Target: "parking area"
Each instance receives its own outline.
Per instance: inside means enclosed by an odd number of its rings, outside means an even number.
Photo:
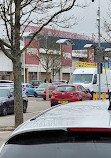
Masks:
[[[44,101],[42,98],[28,97],[28,106],[27,113],[24,114],[24,121],[28,120],[29,119],[39,113],[49,108],[50,108],[50,101]],[[0,118],[0,127],[5,127],[6,125],[6,127],[10,126],[14,126],[14,115],[9,115],[2,117],[1,115]],[[4,131],[0,130],[0,147],[3,143],[8,137],[11,133],[13,131],[6,131],[8,130]]]

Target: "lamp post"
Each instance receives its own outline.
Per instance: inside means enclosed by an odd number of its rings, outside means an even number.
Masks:
[[[100,44],[100,0],[99,0],[99,4],[97,14],[98,28],[98,47],[102,46]],[[97,63],[98,71],[99,69],[98,75],[99,73],[99,78],[98,91],[99,101],[101,98],[101,75],[100,70],[102,65],[99,61],[99,63]]]
[[[59,44],[60,44],[60,53],[62,53],[62,48],[61,44],[67,43],[66,44],[71,46],[75,44],[74,43],[71,39],[60,39],[55,42]],[[62,80],[62,70],[61,68],[60,76],[60,80]]]

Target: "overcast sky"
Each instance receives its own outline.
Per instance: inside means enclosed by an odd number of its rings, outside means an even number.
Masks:
[[[66,29],[60,28],[60,30],[62,30],[75,33],[91,35],[93,33],[97,35],[98,35],[97,20],[96,21],[97,17],[97,12],[99,4],[99,1],[100,1],[100,7],[101,21],[100,19],[101,23],[101,27],[103,22],[103,17],[107,17],[108,3],[110,1],[111,1],[111,0],[98,0],[93,1],[95,2],[90,2],[93,0],[77,0],[75,1],[79,4],[85,4],[89,5],[85,8],[84,9],[79,7],[74,7],[73,13],[76,14],[74,15],[80,19],[78,23],[78,25],[76,25],[69,29],[70,28]],[[102,28],[101,31],[102,32],[103,32]],[[71,10],[70,13],[71,15]],[[65,16],[67,15],[66,13]]]
[[[97,22],[97,12],[99,4],[99,0],[96,0],[92,3],[91,1],[93,0],[82,0],[82,3],[81,0],[77,0],[77,2],[82,4],[83,2],[89,6],[83,9],[84,8],[80,8],[76,7],[74,13],[75,11],[75,15],[80,19],[81,19],[78,24],[78,25],[72,27],[74,28],[68,29],[66,30],[68,31],[70,30],[71,32],[78,33],[84,33],[89,34],[93,33],[97,34],[98,33]],[[103,17],[105,17],[107,16],[108,3],[110,0],[100,0],[100,7],[101,21],[100,19],[101,23],[101,25],[102,27]],[[103,31],[102,29],[101,31]]]

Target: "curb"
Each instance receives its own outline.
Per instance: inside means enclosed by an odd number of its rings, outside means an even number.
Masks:
[[[0,131],[12,131],[16,128],[13,126],[1,126],[0,129]]]

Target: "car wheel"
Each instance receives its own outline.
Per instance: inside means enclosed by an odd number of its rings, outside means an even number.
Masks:
[[[51,107],[55,106],[55,104],[53,103],[51,103]]]
[[[34,93],[34,96],[37,97],[38,97],[37,93]]]
[[[25,102],[23,102],[23,113],[26,113],[27,109],[27,103]]]
[[[2,116],[6,116],[8,112],[7,105],[5,104],[3,104],[2,112]]]

